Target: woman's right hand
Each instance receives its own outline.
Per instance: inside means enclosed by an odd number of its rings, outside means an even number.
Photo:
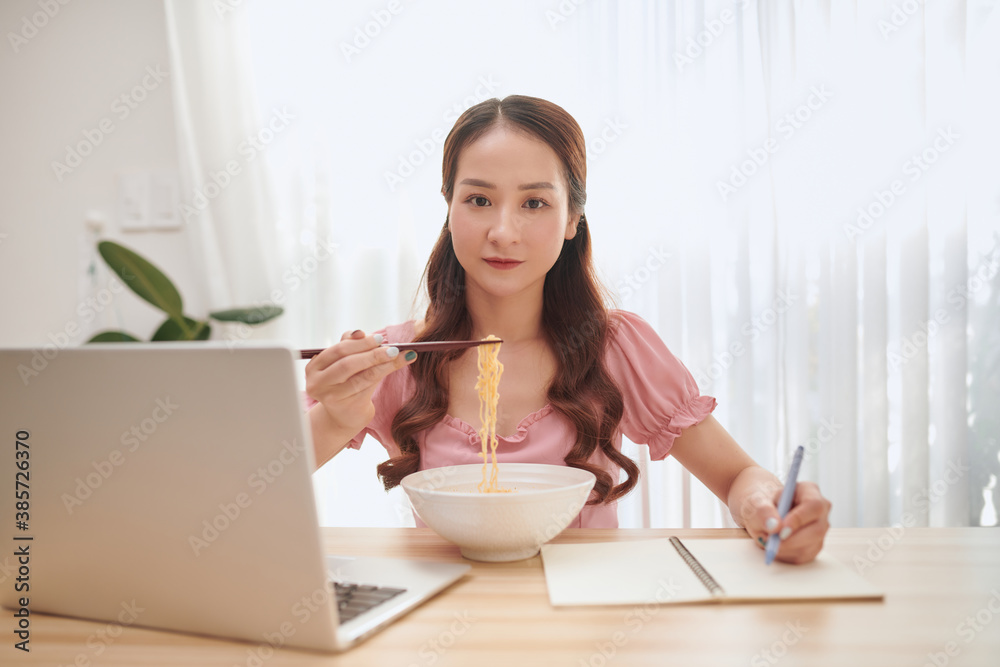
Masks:
[[[380,335],[366,335],[361,329],[344,334],[339,342],[327,348],[311,359],[306,366],[306,393],[323,406],[327,414],[328,423],[336,433],[329,433],[335,440],[344,439],[344,442],[330,443],[341,447],[369,424],[375,413],[372,396],[379,381],[390,373],[411,363],[416,359],[416,352],[401,353],[394,347],[382,347]]]

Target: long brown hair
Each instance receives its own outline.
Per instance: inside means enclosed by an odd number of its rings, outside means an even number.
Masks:
[[[623,397],[604,364],[604,353],[613,324],[605,303],[606,292],[597,278],[592,260],[590,235],[584,212],[586,197],[586,151],[583,133],[574,119],[562,107],[538,98],[514,95],[501,100],[494,98],[475,105],[462,114],[445,140],[442,193],[450,206],[460,151],[492,128],[503,123],[526,132],[549,145],[562,160],[568,185],[570,211],[581,216],[574,238],[565,240],[559,257],[546,276],[543,291],[542,330],[556,357],[556,370],[546,396],[553,409],[569,420],[576,429],[576,441],[565,459],[566,465],[591,471],[598,478],[589,504],[614,501],[628,493],[637,483],[638,467],[613,446],[623,412]],[[461,352],[422,355],[409,367],[417,387],[414,395],[394,417],[390,431],[402,454],[380,464],[377,470],[387,490],[398,485],[403,477],[419,469],[420,455],[416,434],[440,422],[448,414],[448,364],[461,356]],[[429,299],[424,328],[416,340],[461,340],[471,337],[472,325],[465,301],[465,273],[454,252],[447,219],[424,270],[424,277]],[[597,452],[627,473],[627,479],[619,485],[606,468],[590,460]]]

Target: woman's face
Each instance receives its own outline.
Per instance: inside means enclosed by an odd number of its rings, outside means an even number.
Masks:
[[[547,144],[521,131],[497,126],[463,149],[458,158],[453,195],[449,208],[449,224],[456,256],[466,272],[467,288],[472,296],[478,290],[495,297],[515,296],[534,290],[541,292],[546,274],[559,257],[564,240],[572,238],[576,230],[575,219],[579,215],[570,211],[567,185],[560,159]]]

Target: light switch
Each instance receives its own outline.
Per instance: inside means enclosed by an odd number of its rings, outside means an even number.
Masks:
[[[152,229],[161,230],[179,229],[182,225],[178,212],[178,184],[175,175],[169,172],[157,172],[150,175],[149,194],[149,209],[150,218],[149,225]]]
[[[178,179],[176,173],[169,171],[135,171],[118,174],[118,217],[120,229],[126,231],[176,230],[181,228],[181,221],[178,212]]]
[[[147,174],[143,172],[130,172],[119,174],[118,179],[118,215],[120,228],[124,231],[143,231],[149,229],[149,215],[148,211],[149,193],[149,179]]]

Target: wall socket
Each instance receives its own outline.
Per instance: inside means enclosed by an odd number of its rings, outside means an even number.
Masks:
[[[182,227],[178,209],[178,179],[176,173],[167,171],[132,171],[119,174],[117,179],[119,228],[124,232],[170,230],[178,230]]]

